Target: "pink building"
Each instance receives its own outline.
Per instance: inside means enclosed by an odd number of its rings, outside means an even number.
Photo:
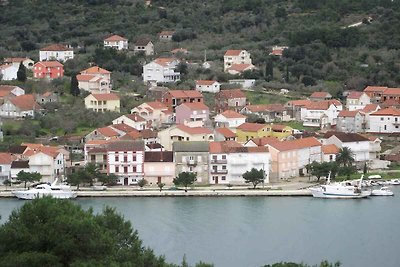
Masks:
[[[195,102],[193,103],[184,103],[176,107],[176,123],[179,124],[185,124],[193,122],[200,122],[201,126],[203,126],[205,121],[209,120],[209,108],[204,103],[200,102]]]
[[[172,185],[175,177],[175,164],[173,160],[173,151],[146,151],[144,161],[144,177],[148,182],[149,184],[154,185],[161,183],[168,185]]]

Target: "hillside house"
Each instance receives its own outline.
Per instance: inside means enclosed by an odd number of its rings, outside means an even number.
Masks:
[[[365,92],[361,92],[353,91],[349,93],[346,98],[346,106],[349,111],[360,110],[358,109],[363,109],[366,105],[371,104],[371,99]]]
[[[3,61],[4,64],[8,65],[12,65],[18,68],[19,68],[20,64],[22,63],[25,67],[25,68],[29,69],[33,69],[34,62],[32,59],[28,58],[25,58],[14,57],[10,58],[5,58]]]
[[[224,72],[228,72],[228,68],[229,69],[234,65],[239,65],[237,64],[244,65],[248,65],[246,66],[252,65],[252,61],[250,55],[250,53],[245,50],[227,50],[224,56]]]
[[[170,111],[166,105],[158,101],[153,101],[155,102],[147,102],[143,103],[136,107],[131,110],[131,114],[137,114],[139,115],[146,120],[148,124],[152,127],[158,128],[162,126],[162,124],[171,123],[173,122],[173,115],[172,111]]]
[[[91,93],[109,93],[112,87],[111,80],[111,72],[105,69],[101,68],[97,66],[93,66],[80,72],[79,76],[77,74],[78,85],[81,90],[87,91]]]
[[[220,91],[220,85],[222,85],[218,82],[213,80],[196,80],[196,90],[200,92],[204,92],[217,93]]]
[[[22,95],[6,99],[4,103],[0,107],[0,116],[8,118],[17,118],[34,117],[36,113],[41,110],[41,106],[36,103],[35,95],[30,94]]]
[[[180,80],[180,72],[175,70],[180,62],[177,58],[158,58],[143,66],[143,73],[142,75],[144,83],[156,84],[159,83],[166,83],[175,82]]]
[[[171,150],[173,142],[182,141],[205,141],[209,142],[210,141],[214,141],[213,131],[207,128],[201,127],[189,127],[185,125],[176,125],[169,128],[162,130],[158,133],[159,140],[161,145],[167,150]]]
[[[34,78],[41,79],[51,79],[62,78],[64,75],[64,67],[60,62],[56,61],[40,61],[42,62],[37,62],[34,66],[33,70],[33,74]]]
[[[241,112],[240,111],[247,103],[247,98],[245,93],[239,89],[229,89],[225,90],[222,90],[218,93],[216,94],[215,101],[215,108],[217,113],[221,113],[225,111],[226,110],[233,110],[237,112]]]
[[[104,94],[91,94],[85,98],[85,105],[86,109],[90,109],[96,112],[106,112],[104,111],[120,112],[120,100],[119,96],[113,93],[106,93]]]
[[[70,59],[74,59],[74,53],[73,49],[72,49],[60,44],[54,44],[41,48],[39,51],[39,61],[57,61],[64,62]]]
[[[246,122],[246,116],[232,110],[227,110],[215,116],[214,120],[216,124],[216,126],[221,127],[236,128],[240,125]]]
[[[163,101],[162,101],[171,111],[175,111],[175,108],[183,103],[203,103],[204,101],[203,95],[199,92],[194,90],[168,90],[164,96]]]
[[[390,108],[381,109],[370,114],[369,117],[369,128],[367,131],[371,133],[387,133],[385,134],[394,133],[400,133],[400,110],[395,108],[390,107]]]
[[[176,33],[173,31],[163,31],[158,34],[160,42],[161,41],[172,41],[173,35]]]
[[[150,39],[140,39],[136,41],[134,48],[134,52],[135,54],[142,53],[146,56],[154,55],[154,45]]]
[[[0,79],[4,81],[9,81],[18,79],[17,78],[17,74],[19,67],[17,67],[13,65],[3,64],[4,65],[0,65]]]
[[[128,48],[128,39],[118,35],[113,35],[109,37],[108,37],[103,40],[103,44],[105,48],[112,48],[118,50],[127,50]]]
[[[365,131],[365,126],[366,124],[364,119],[364,115],[360,112],[356,110],[352,111],[346,110],[344,110],[339,112],[337,120],[337,124],[336,127],[337,131],[352,133],[360,133]]]
[[[177,124],[182,124],[191,125],[193,126],[200,127],[204,126],[207,121],[209,121],[209,108],[204,103],[200,102],[195,102],[191,103],[183,103],[175,108],[176,114],[175,120]]]

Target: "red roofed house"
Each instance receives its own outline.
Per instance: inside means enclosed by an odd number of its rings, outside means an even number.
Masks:
[[[214,139],[213,131],[207,128],[201,127],[189,127],[185,125],[179,124],[181,125],[176,125],[158,132],[158,136],[161,144],[166,150],[172,150],[172,144],[177,141],[213,141]]]
[[[215,121],[217,126],[220,127],[224,127],[235,128],[244,123],[245,123],[247,117],[235,111],[231,110],[227,110],[215,116],[214,121]]]
[[[6,58],[3,60],[4,64],[8,65],[12,65],[18,68],[19,68],[21,62],[27,69],[32,69],[34,64],[34,62],[32,59],[28,58],[24,57],[26,58]]]
[[[353,91],[349,93],[346,98],[346,105],[347,109],[351,111],[355,110],[362,109],[367,105],[371,103],[371,98],[364,92]]]
[[[288,101],[285,105],[285,107],[288,113],[288,115],[298,121],[302,120],[301,119],[301,108],[307,106],[305,105],[309,105],[312,101],[307,99],[303,99],[299,100],[294,100]]]
[[[252,64],[234,64],[226,71],[230,74],[235,75],[241,74],[246,71],[250,71],[257,68]]]
[[[112,121],[113,124],[125,124],[139,131],[149,128],[148,125],[148,124],[145,119],[138,114],[136,113],[132,114],[129,114],[123,115],[117,118]]]
[[[369,117],[369,129],[366,131],[373,133],[400,133],[400,110],[392,107],[388,107],[390,108],[381,109],[377,111],[370,114]]]
[[[228,68],[229,70],[233,65],[240,64],[245,64],[252,65],[252,61],[250,55],[250,53],[245,50],[227,50],[224,56],[224,72],[228,72]]]
[[[330,93],[326,92],[315,92],[311,94],[310,99],[312,101],[321,101],[328,100],[332,99],[332,95]]]
[[[0,98],[1,102],[0,103],[4,103],[5,100],[8,99],[25,94],[25,90],[17,86],[7,85],[0,85]]]
[[[11,98],[5,100],[4,104],[0,106],[0,117],[17,118],[30,117],[34,117],[35,113],[39,111],[42,108],[36,103],[35,96],[31,94],[22,95]]]
[[[137,114],[144,118],[148,123],[150,126],[158,128],[162,126],[162,124],[167,123],[172,123],[173,121],[173,113],[168,108],[165,104],[158,101],[153,101],[155,102],[147,102],[143,103],[136,107],[131,110],[131,114]]]
[[[183,103],[175,108],[176,114],[176,123],[179,124],[192,125],[190,126],[202,127],[207,122],[205,121],[209,121],[209,108],[204,103],[200,102],[194,102],[192,103]]]
[[[229,89],[227,90],[222,90],[218,93],[216,94],[215,101],[215,105],[216,111],[217,113],[221,113],[226,110],[234,110],[238,112],[245,106],[247,102],[247,98],[245,93],[239,89]]]
[[[332,126],[336,125],[339,112],[343,110],[342,104],[337,100],[324,100],[326,101],[312,102],[301,108],[301,119],[303,122],[303,126],[312,127],[319,127],[322,129]]]
[[[176,33],[173,31],[163,31],[158,34],[160,40],[163,41],[171,41],[173,36]]]
[[[237,135],[232,131],[228,128],[223,127],[221,128],[216,128],[214,131],[214,137],[215,141],[236,141],[237,139]]]
[[[244,147],[240,144],[234,141],[224,141],[220,142],[210,142],[209,147],[209,160],[210,164],[209,173],[209,184],[245,184],[245,181],[242,176],[245,172],[254,168],[258,170],[263,169],[267,175],[265,178],[264,183],[269,183],[270,158],[270,154],[267,147]]]
[[[39,61],[59,61],[63,62],[67,60],[75,58],[74,57],[74,53],[73,49],[72,49],[60,44],[55,44],[42,48],[39,52]]]
[[[109,37],[105,39],[104,39],[103,43],[105,48],[113,48],[119,50],[129,49],[128,48],[128,39],[125,38],[118,35],[113,35]]]
[[[374,86],[367,86],[363,91],[371,98],[371,102],[374,103],[379,103],[381,100],[382,95],[385,90],[389,88],[388,87]]]
[[[87,91],[91,93],[110,93],[111,87],[112,89],[111,82],[111,72],[97,66],[93,66],[80,72],[80,73],[77,77],[80,89]]]
[[[322,145],[323,161],[324,162],[331,162],[336,161],[336,156],[340,151],[339,147],[338,147],[334,144],[330,144],[328,145]]]
[[[273,46],[272,49],[272,51],[268,54],[273,56],[277,56],[281,57],[283,55],[283,51],[289,48],[286,46]]]
[[[387,89],[383,91],[380,102],[383,103],[386,101],[390,100],[394,100],[399,103],[400,103],[400,88],[387,88]]]
[[[338,115],[336,129],[339,131],[343,132],[356,133],[360,133],[365,131],[365,126],[366,126],[364,114],[357,110],[352,111],[346,110],[342,110],[344,111],[340,111]]]
[[[244,107],[241,111],[242,114],[253,114],[265,120],[265,122],[287,121],[291,120],[287,114],[286,108],[281,104],[264,104],[262,105],[248,105]]]
[[[213,80],[196,80],[196,90],[200,92],[204,92],[217,93],[220,91],[220,85],[222,85],[218,82]]]
[[[103,94],[92,94],[88,95],[85,99],[85,105],[86,109],[90,109],[96,112],[106,112],[104,111],[120,112],[120,100],[119,96],[113,93],[107,93]]]
[[[5,180],[9,180],[11,177],[11,163],[17,158],[10,153],[0,152],[0,184],[4,185],[3,184]]]
[[[164,83],[175,82],[180,80],[180,72],[174,71],[180,62],[177,58],[158,58],[143,66],[143,73],[142,75],[144,83]]]
[[[175,111],[176,107],[183,103],[203,103],[204,101],[203,96],[200,92],[193,90],[169,90],[164,96],[163,100],[162,98],[164,104],[167,105],[170,110]]]
[[[277,181],[280,179],[286,179],[306,175],[306,165],[315,161],[320,163],[322,160],[322,145],[315,137],[306,137],[308,138],[297,139],[288,141],[272,142],[268,144],[269,151],[271,156],[271,170],[270,181]]]
[[[57,61],[40,61],[42,62],[37,62],[34,66],[33,70],[34,78],[42,79],[44,78],[51,79],[62,78],[64,74],[64,66],[60,63]]]

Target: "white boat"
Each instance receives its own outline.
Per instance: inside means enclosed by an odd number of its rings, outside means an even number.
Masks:
[[[400,185],[400,180],[398,179],[394,179],[390,180],[390,185]]]
[[[76,193],[70,189],[70,186],[66,185],[56,185],[56,180],[52,185],[46,184],[40,184],[38,185],[34,188],[28,190],[20,191],[14,191],[11,193],[15,196],[20,199],[31,200],[37,198],[41,198],[45,196],[50,196],[54,198],[61,199],[67,199],[76,198]]]
[[[372,190],[371,195],[372,196],[392,196],[395,194],[387,187],[382,187],[379,189]]]
[[[330,181],[330,175],[329,173],[327,183],[328,184],[310,188],[311,194],[312,192],[313,197],[320,198],[326,198],[347,199],[364,198],[371,195],[371,191],[362,191],[362,185],[363,176],[358,180],[357,184],[351,184],[355,182],[353,181],[351,182],[347,181],[332,183]]]

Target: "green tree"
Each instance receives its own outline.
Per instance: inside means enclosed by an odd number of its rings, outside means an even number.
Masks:
[[[7,191],[7,187],[10,186],[11,186],[12,182],[8,179],[7,179],[5,180],[4,180],[3,184],[6,188],[6,192]]]
[[[71,95],[75,96],[75,97],[79,95],[80,93],[79,84],[77,79],[77,75],[78,74],[74,73],[71,78],[70,91]]]
[[[188,172],[181,172],[177,177],[173,179],[173,183],[177,186],[179,186],[181,185],[185,187],[185,190],[187,190],[187,187],[191,185],[196,181],[196,177],[197,177],[196,173]]]
[[[165,185],[165,183],[159,182],[161,183],[157,183],[157,186],[159,187],[160,193]]]
[[[350,166],[354,163],[355,159],[354,160],[354,155],[350,148],[346,147],[344,147],[340,149],[338,154],[336,156],[336,160],[340,165],[345,166]]]
[[[78,205],[71,202],[46,197],[41,199],[37,199],[27,203],[21,208],[13,212],[6,223],[0,227],[0,266],[6,267],[17,266],[56,266],[111,266],[162,267],[173,266],[166,263],[163,257],[155,256],[152,250],[144,247],[136,232],[132,228],[130,222],[126,221],[112,208],[106,207],[101,214],[94,215],[92,209],[84,210]]]
[[[113,185],[117,182],[115,181],[119,178],[114,174],[103,174],[103,173],[98,175],[97,180],[99,182],[103,185]]]
[[[137,183],[140,188],[142,188],[149,183],[148,182],[148,181],[144,179],[142,179],[137,182],[139,183]]]
[[[27,79],[26,68],[23,64],[22,61],[19,66],[19,68],[17,72],[17,80],[23,82],[25,82]]]
[[[36,172],[31,173],[31,172],[20,171],[17,175],[17,181],[24,182],[24,187],[25,189],[28,182],[32,183],[33,182],[40,181],[42,177],[42,176],[40,173]]]
[[[368,168],[367,163],[364,163],[363,170],[363,174],[366,175],[368,171]]]
[[[258,170],[254,168],[253,168],[249,171],[245,172],[242,176],[244,179],[246,184],[247,183],[251,183],[253,184],[253,188],[255,189],[257,185],[263,182],[265,177],[265,173],[263,169]]]
[[[265,265],[262,267],[311,267],[310,265],[305,264],[301,263],[285,262],[280,262],[282,263],[277,263],[269,265]],[[340,262],[337,262],[333,264],[326,261],[324,261],[319,264],[319,265],[312,266],[315,267],[340,267]]]
[[[273,78],[273,62],[271,58],[268,58],[266,62],[265,75],[265,80],[267,81],[271,81]]]
[[[77,188],[78,191],[80,186],[84,181],[83,180],[84,175],[85,175],[83,170],[78,170],[68,175],[66,180],[68,184],[78,187]]]

